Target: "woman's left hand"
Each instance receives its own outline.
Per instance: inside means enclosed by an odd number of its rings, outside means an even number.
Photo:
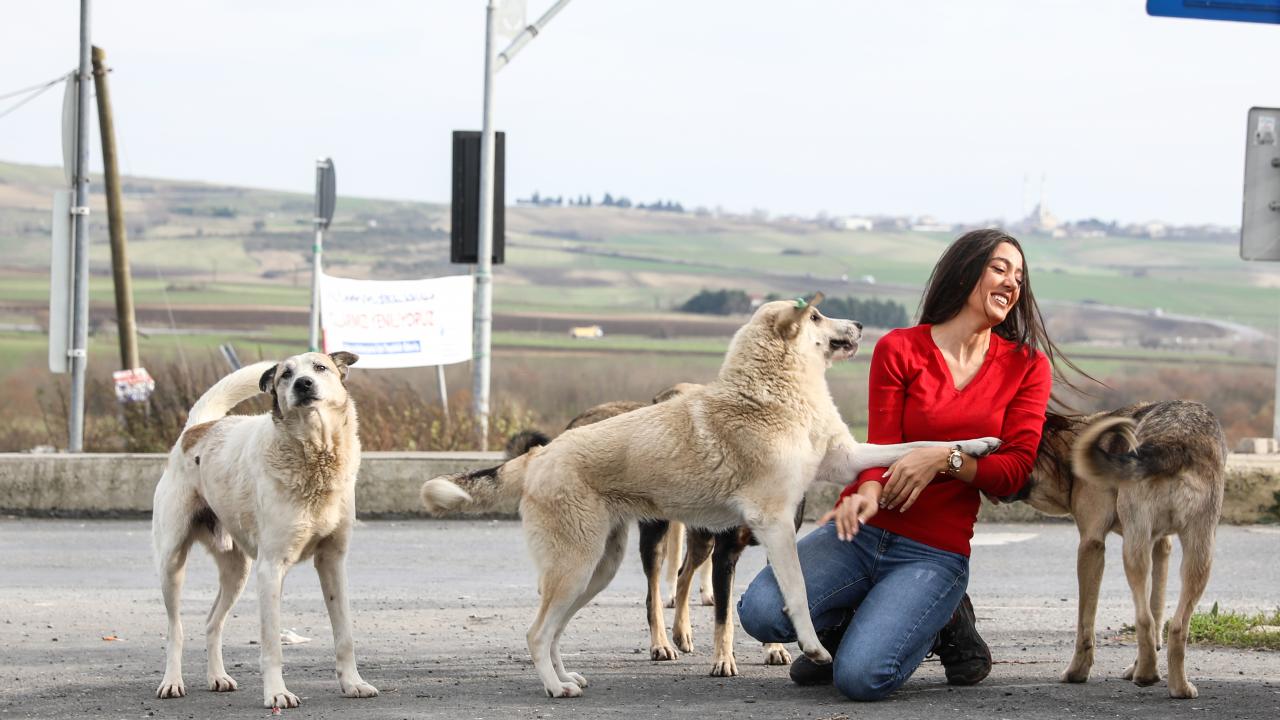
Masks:
[[[881,506],[887,509],[899,509],[902,513],[910,508],[923,490],[939,472],[945,471],[947,458],[950,453],[949,448],[919,448],[909,452],[891,465],[885,474],[884,488],[881,498]]]

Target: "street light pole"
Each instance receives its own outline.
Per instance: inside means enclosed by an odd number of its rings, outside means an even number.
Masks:
[[[69,352],[71,363],[71,394],[68,418],[69,424],[68,452],[83,452],[85,392],[87,361],[89,246],[88,233],[89,199],[89,86],[91,79],[90,0],[81,0],[80,29],[80,55],[77,78],[75,202],[71,210],[75,225],[73,251],[74,282],[73,299],[73,324],[71,348]]]
[[[571,0],[559,0],[536,21],[520,32],[502,53],[495,55],[495,17],[499,0],[488,0],[486,7],[486,23],[482,130],[480,156],[480,179],[477,266],[475,272],[475,289],[473,337],[473,413],[476,417],[480,450],[488,450],[490,370],[491,366],[493,219],[494,205],[494,158],[495,138],[493,120],[493,83],[495,74],[507,65],[511,60]]]
[[[492,113],[494,64],[494,29],[497,0],[488,0],[486,8],[486,25],[483,100],[483,120],[481,136],[480,161],[481,183],[480,182],[477,263],[475,278],[474,350],[473,389],[473,411],[477,421],[479,446],[482,451],[488,449],[490,366],[492,314],[492,275],[494,168],[494,134]]]

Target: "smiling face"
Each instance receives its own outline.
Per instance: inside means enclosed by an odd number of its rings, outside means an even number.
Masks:
[[[985,318],[988,324],[993,327],[1003,322],[1020,298],[1023,279],[1024,268],[1022,255],[1012,243],[1001,242],[996,247],[987,261],[978,280],[965,303],[966,311]]]
[[[356,362],[358,356],[345,352],[337,352],[330,355],[319,353],[306,353],[288,358],[264,374],[260,382],[261,389],[272,394],[274,399],[274,412],[279,416],[298,408],[324,404],[339,407],[347,403],[347,394],[344,382],[349,366]]]

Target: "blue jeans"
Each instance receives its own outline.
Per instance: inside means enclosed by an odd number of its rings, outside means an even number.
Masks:
[[[856,608],[850,625],[834,655],[834,684],[846,696],[857,701],[881,700],[902,685],[918,667],[958,605],[967,587],[969,561],[965,556],[938,549],[872,526],[863,525],[851,542],[838,539],[833,521],[816,529],[797,543],[808,599],[808,609],[818,632],[838,626]],[[784,609],[784,602],[772,569],[768,566],[754,578],[737,605],[743,630],[761,642],[795,642],[796,632]]]

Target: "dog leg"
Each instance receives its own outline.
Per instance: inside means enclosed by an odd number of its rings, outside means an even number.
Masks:
[[[684,543],[686,530],[684,524],[679,522],[671,522],[666,538],[665,557],[663,565],[663,577],[666,587],[670,593],[669,600],[665,603],[665,607],[674,608],[677,581],[684,551]]]
[[[756,538],[764,547],[783,596],[786,612],[793,625],[801,651],[811,660],[821,665],[832,662],[831,656],[821,644],[817,636],[809,610],[803,574],[798,557],[793,517],[788,513],[777,518],[765,515],[747,516],[749,525]]]
[[[672,634],[675,645],[682,651],[688,653],[693,651],[692,634],[690,616],[689,599],[694,578],[701,566],[710,566],[707,561],[711,554],[716,535],[703,530],[689,528],[687,532],[686,551],[677,584]]]
[[[715,607],[714,652],[711,676],[729,677],[738,675],[733,648],[734,626],[730,613],[733,581],[737,562],[744,547],[741,532],[736,528],[716,535],[712,559]]]
[[[331,539],[317,549],[314,560],[328,614],[330,619],[334,640],[337,679],[343,695],[350,698],[366,698],[378,696],[378,690],[362,678],[356,665],[345,568],[346,552],[345,538],[341,541]]]
[[[613,580],[624,556],[628,530],[628,525],[620,525],[611,531],[604,554],[598,563],[586,590],[575,602],[569,615],[570,619]],[[560,653],[560,644],[564,626],[556,634],[551,652],[552,661],[558,675],[563,682],[572,682],[585,689],[589,683],[581,674],[566,671]]]
[[[660,574],[667,548],[666,538],[669,534],[669,522],[665,520],[651,520],[640,522],[640,555],[647,583],[646,605],[648,626],[650,633],[650,655],[652,661],[667,661],[677,659],[679,653],[667,642],[665,622],[663,615],[659,582]]]
[[[280,604],[283,580],[287,569],[282,561],[266,553],[260,547],[256,570],[256,582],[259,602],[260,624],[260,667],[264,685],[263,696],[264,706],[268,708],[296,708],[300,702],[299,697],[289,691],[285,685],[282,672],[282,651],[280,641]]]
[[[186,527],[175,533],[175,528],[168,527],[156,530],[156,547],[161,577],[162,593],[168,620],[168,629],[165,673],[155,695],[161,699],[182,697],[187,693],[182,674],[182,658],[184,635],[180,614],[181,606],[181,594],[185,578],[185,565],[193,539],[190,528]]]
[[[219,573],[219,590],[206,622],[206,642],[208,662],[207,679],[209,691],[228,692],[237,690],[238,684],[225,670],[222,652],[222,635],[227,615],[239,597],[246,583],[249,574],[250,558],[239,548],[234,546],[229,550],[212,552]]]
[[[711,606],[715,605],[714,583],[714,574],[712,564],[704,561],[699,567],[698,572],[700,595],[700,603],[704,606]]]
[[[1172,537],[1164,536],[1155,539],[1152,548],[1152,582],[1150,602],[1153,618],[1153,623],[1156,630],[1156,649],[1159,650],[1163,644],[1165,599],[1169,557],[1172,546]]]
[[[1105,528],[1099,531],[1082,527],[1077,556],[1078,599],[1076,640],[1074,654],[1068,668],[1061,674],[1060,681],[1071,683],[1082,683],[1087,681],[1093,664],[1096,638],[1095,627],[1098,597],[1105,563]]]
[[[1137,526],[1127,526],[1123,540],[1123,557],[1126,576],[1133,596],[1135,608],[1135,622],[1138,650],[1137,661],[1125,672],[1125,678],[1140,686],[1147,686],[1159,681],[1156,650],[1156,631],[1150,605],[1151,551],[1152,537],[1148,528]]]
[[[1198,689],[1186,678],[1185,663],[1185,654],[1191,616],[1207,584],[1211,571],[1214,540],[1214,525],[1215,518],[1210,522],[1204,523],[1203,527],[1186,529],[1179,535],[1182,549],[1181,578],[1181,590],[1177,609],[1170,625],[1168,645],[1168,687],[1171,698],[1192,699],[1198,697]]]

